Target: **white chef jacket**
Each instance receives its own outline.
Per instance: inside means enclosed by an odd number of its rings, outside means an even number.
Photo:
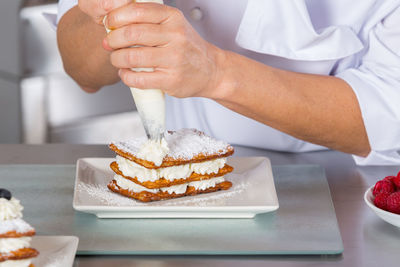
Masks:
[[[400,2],[396,0],[244,0],[237,1],[217,0],[165,0],[165,4],[172,4],[181,9],[194,28],[208,41],[224,49],[230,50],[274,67],[298,72],[337,76],[345,80],[353,89],[359,103],[372,151],[367,158],[353,156],[358,165],[400,165]],[[197,128],[217,138],[222,139],[234,144],[282,151],[301,152],[319,150],[326,148],[297,139],[232,111],[209,99],[199,98],[178,99],[173,97],[167,97],[167,129],[190,128]],[[60,0],[58,19],[69,9],[77,4],[77,0]]]

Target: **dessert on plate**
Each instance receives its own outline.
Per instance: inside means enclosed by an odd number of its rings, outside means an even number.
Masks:
[[[145,202],[176,198],[186,196],[212,192],[229,189],[233,184],[223,177],[234,169],[226,163],[226,158],[234,153],[233,147],[225,142],[217,140],[195,129],[182,129],[177,131],[165,132],[165,138],[158,141],[143,139],[134,139],[122,142],[112,142],[109,147],[116,153],[116,160],[109,165],[115,174],[113,179],[108,185],[109,189],[119,194]]]
[[[37,256],[40,253],[35,249],[30,247],[31,238],[35,233],[35,229],[22,219],[22,212],[23,208],[19,201],[11,195],[9,191],[5,189],[0,189],[0,267],[12,267],[16,266],[21,267],[31,267],[35,266],[31,262],[33,258]]]

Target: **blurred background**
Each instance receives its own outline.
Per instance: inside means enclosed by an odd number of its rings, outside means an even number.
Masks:
[[[82,91],[74,81],[64,72],[56,41],[56,29],[49,21],[57,11],[57,0],[0,0],[0,137],[0,143],[26,143],[30,144],[53,143],[85,143],[98,144],[107,143],[113,140],[133,137],[144,136],[144,131],[128,88],[121,83],[106,87],[95,94],[89,94]]]

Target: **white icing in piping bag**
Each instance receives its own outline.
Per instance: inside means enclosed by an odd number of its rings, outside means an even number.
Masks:
[[[138,111],[145,129],[146,134],[149,139],[154,140],[161,141],[164,135],[165,129],[165,98],[164,94],[161,90],[157,89],[146,89],[130,88],[133,97]],[[155,70],[152,68],[133,68],[132,71],[141,72],[152,72]],[[136,2],[153,2],[163,4],[163,0],[136,0]],[[106,28],[107,32],[110,32],[110,30]],[[104,22],[106,18],[105,16]]]

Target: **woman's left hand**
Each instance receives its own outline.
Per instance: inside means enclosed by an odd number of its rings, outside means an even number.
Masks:
[[[223,60],[225,52],[202,39],[178,9],[163,5],[152,3],[132,3],[114,10],[107,15],[106,26],[112,30],[104,40],[103,45],[106,49],[112,49],[111,62],[115,67],[120,69],[119,74],[123,82],[130,87],[145,89],[160,89],[169,95],[181,98],[195,96],[213,98],[217,97],[218,92],[217,88],[221,78],[221,69],[219,65]],[[139,72],[131,71],[130,68],[154,68],[154,72]]]

